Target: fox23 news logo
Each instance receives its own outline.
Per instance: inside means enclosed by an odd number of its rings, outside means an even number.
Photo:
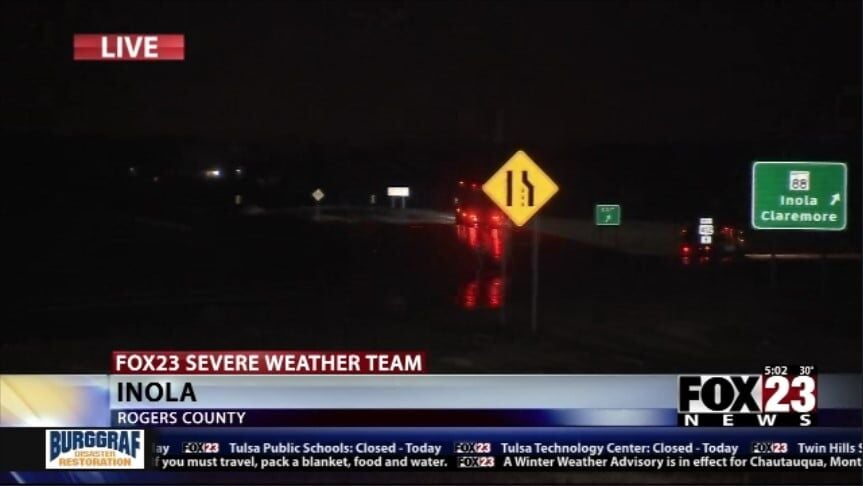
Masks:
[[[144,430],[116,429],[46,429],[45,469],[81,469],[85,470],[106,469],[144,469],[145,462],[144,453]]]
[[[817,408],[817,381],[813,366],[766,366],[762,375],[680,375],[678,381],[678,426],[809,426],[814,425],[814,414]]]
[[[220,452],[220,447],[218,442],[206,442],[197,441],[193,442],[183,442],[181,445],[181,450],[183,454],[214,454]]]
[[[751,454],[785,454],[789,452],[789,447],[787,442],[761,441],[757,441],[751,443]]]

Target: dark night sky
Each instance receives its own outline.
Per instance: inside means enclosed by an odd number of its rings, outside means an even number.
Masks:
[[[162,134],[256,141],[307,140],[372,144],[396,140],[436,143],[492,140],[497,113],[503,113],[506,140],[549,143],[716,141],[829,130],[839,93],[861,83],[861,2],[652,1],[648,0],[556,2],[192,2],[4,3],[2,130],[16,132],[31,130],[132,136]],[[180,63],[73,63],[71,57],[73,32],[178,32],[187,35],[187,61]]]

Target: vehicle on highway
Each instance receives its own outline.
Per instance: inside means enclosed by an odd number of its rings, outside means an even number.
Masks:
[[[459,181],[454,199],[455,213],[455,221],[457,225],[496,228],[504,226],[507,222],[507,218],[482,190],[481,184],[474,181]]]
[[[680,230],[679,256],[683,264],[698,263],[708,263],[720,261],[732,261],[744,255],[746,242],[744,232],[739,226],[728,223],[716,225],[712,235],[700,235],[699,224],[684,225]],[[703,238],[709,236],[708,240]]]
[[[495,309],[500,308],[504,300],[504,284],[502,276],[498,273],[477,273],[475,277],[468,281],[464,282],[459,286],[457,299],[459,307],[466,310]]]
[[[459,242],[465,245],[470,249],[478,254],[486,256],[491,263],[499,263],[503,257],[504,249],[504,233],[500,228],[484,227],[479,227],[472,225],[457,225],[456,230],[457,238]]]

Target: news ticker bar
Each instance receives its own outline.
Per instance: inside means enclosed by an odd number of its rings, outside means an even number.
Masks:
[[[5,427],[102,427],[114,424],[115,412],[149,412],[186,410],[246,412],[263,421],[267,410],[281,410],[285,418],[292,410],[298,414],[331,410],[335,419],[339,410],[366,411],[371,418],[375,410],[403,410],[409,415],[411,410],[478,411],[488,416],[489,411],[499,411],[498,418],[512,411],[532,410],[547,414],[541,420],[551,425],[620,425],[635,426],[669,425],[669,411],[678,409],[679,375],[316,375],[250,376],[68,375],[0,375],[0,426]],[[855,426],[853,411],[861,410],[861,376],[850,374],[819,374],[816,411],[819,417],[845,417],[848,425]]]
[[[211,376],[109,375],[108,384],[111,408],[118,409],[142,408],[146,409],[163,408],[319,409],[338,408],[377,409],[527,409],[678,408],[678,375],[351,375]],[[845,374],[818,374],[818,404],[820,408],[859,408],[863,391],[859,375]],[[120,384],[132,384],[146,394],[149,388],[158,401],[135,401],[128,388]],[[190,384],[196,400],[182,397],[186,384]],[[169,394],[178,401],[167,401]]]
[[[117,431],[108,430],[107,434],[135,433],[142,440],[132,448],[115,439],[110,462],[129,456],[125,469],[176,472],[188,471],[376,471],[401,470],[418,471],[471,469],[549,471],[641,470],[645,471],[706,470],[809,470],[828,471],[859,470],[863,456],[860,430],[835,428],[703,429],[624,427],[581,428],[553,427],[531,428],[488,427],[426,428],[305,427],[301,428],[165,428]],[[70,437],[60,439],[61,434],[94,434],[105,430],[0,429],[0,438],[8,448],[0,458],[0,470],[95,469],[107,460],[105,454],[91,454],[96,443],[76,442]]]
[[[639,426],[664,427],[690,426],[675,409],[518,409],[468,410],[406,409],[358,410],[354,409],[302,410],[253,409],[241,410],[214,409],[156,410],[111,410],[111,427],[156,427],[167,426],[190,427],[265,427],[320,426],[347,427],[358,426],[397,427],[468,427],[472,426],[551,427],[560,426],[579,427],[616,426],[635,427]],[[777,414],[767,423],[760,423],[765,419],[759,414],[739,414],[732,417],[733,424],[722,424],[728,418],[716,414],[699,416],[700,422],[694,426],[709,427],[735,426],[740,427],[799,427],[803,426],[832,427],[860,427],[863,422],[863,411],[849,409],[821,409],[802,422],[799,414]]]

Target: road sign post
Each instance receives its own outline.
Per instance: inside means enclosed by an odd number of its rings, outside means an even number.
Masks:
[[[847,164],[839,162],[757,161],[752,166],[751,226],[757,230],[843,231],[847,225]],[[778,284],[775,238],[771,238],[770,283],[772,289],[778,289]],[[821,259],[821,289],[823,294],[826,265]]]
[[[615,229],[611,244],[613,248],[617,249],[619,245],[619,228],[621,224],[622,216],[621,206],[618,204],[596,204],[594,212],[594,220],[596,228],[605,227],[614,227]],[[603,231],[599,230],[599,244],[603,245],[606,239]]]
[[[820,231],[843,231],[847,225],[847,167],[845,163],[837,162],[791,162],[755,161],[752,167],[751,225],[755,230],[797,230]]]
[[[595,207],[595,226],[620,226],[622,217],[620,204],[597,204]]]
[[[538,329],[538,293],[539,271],[539,218],[538,216],[533,219],[532,252],[532,287],[531,310],[531,330],[535,333]]]
[[[483,190],[489,197],[513,222],[517,226],[523,226],[557,193],[558,187],[550,177],[523,151],[519,150],[483,185]]]
[[[518,150],[482,187],[484,192],[512,221],[517,226],[523,226],[557,193],[558,186],[524,151]],[[531,328],[535,333],[538,328],[537,316],[538,308],[538,263],[539,227],[536,218],[533,225],[532,246],[532,287],[531,310]]]
[[[391,203],[391,208],[394,209],[396,208],[396,204],[395,200],[398,199],[400,200],[400,205],[401,209],[406,209],[406,201],[409,196],[410,198],[410,188],[403,186],[391,186],[387,188],[387,194],[390,199]]]
[[[315,221],[320,219],[320,202],[325,196],[324,192],[319,188],[318,188],[310,194],[315,202],[314,217]]]
[[[714,217],[700,217],[698,226],[699,244],[702,245],[712,245],[714,240],[715,228]]]
[[[501,303],[499,311],[499,318],[501,326],[505,326],[507,321],[507,314],[506,309],[509,298],[508,274],[508,270],[510,254],[510,243],[511,233],[509,228],[505,226],[500,231],[502,243],[501,274],[501,288],[502,292],[501,299]]]

